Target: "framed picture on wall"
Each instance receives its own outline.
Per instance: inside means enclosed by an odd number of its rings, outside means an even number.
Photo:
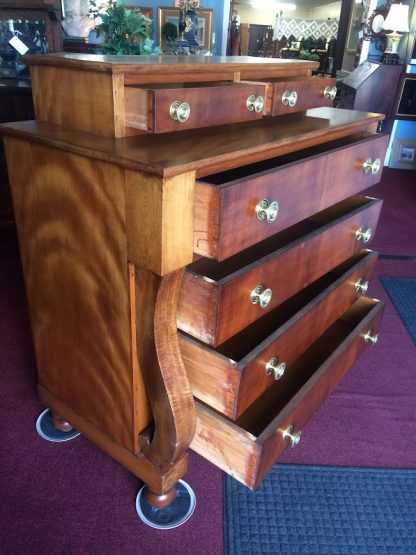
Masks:
[[[197,24],[195,38],[202,50],[210,50],[213,25],[213,9],[197,9]],[[167,24],[174,25],[178,30],[179,16],[179,8],[171,7],[158,7],[158,42],[162,49],[166,46],[165,36],[164,32]]]
[[[153,20],[153,8],[145,7],[137,6],[139,7],[130,6],[130,9],[139,10],[143,15],[152,20]]]
[[[125,8],[133,11],[142,13],[144,16],[152,20],[153,20],[153,8],[137,6],[128,5],[124,5]]]
[[[351,53],[356,51],[359,41],[360,37],[360,33],[363,33],[363,26],[364,6],[360,3],[353,2],[352,5],[351,13],[347,35],[346,46],[346,51]]]

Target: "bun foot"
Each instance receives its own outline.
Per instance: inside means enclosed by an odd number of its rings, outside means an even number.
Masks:
[[[61,442],[68,441],[74,438],[81,434],[77,430],[73,429],[71,425],[60,417],[53,415],[50,409],[46,409],[38,416],[36,423],[36,430],[39,436],[48,441],[55,442]]]
[[[136,498],[136,510],[139,517],[144,523],[153,528],[160,529],[169,529],[177,527],[183,524],[191,517],[196,505],[196,497],[191,487],[184,480],[179,480],[174,489],[163,495],[158,495],[150,491],[145,484],[140,490]]]

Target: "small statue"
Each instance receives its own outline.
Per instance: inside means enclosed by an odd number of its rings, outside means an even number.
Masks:
[[[88,37],[90,31],[94,29],[95,25],[95,21],[89,17],[89,0],[64,0],[63,4],[64,16],[62,22],[62,26],[65,32],[70,36],[80,37],[84,38]]]

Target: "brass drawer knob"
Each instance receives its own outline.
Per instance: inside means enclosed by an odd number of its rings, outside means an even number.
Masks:
[[[259,304],[260,308],[266,308],[269,304],[271,300],[272,296],[272,290],[268,288],[265,289],[263,286],[260,285],[251,291],[250,296],[252,304]]]
[[[190,105],[186,102],[174,101],[170,107],[170,116],[175,120],[181,123],[185,122],[189,119],[191,111]]]
[[[378,334],[372,334],[371,330],[368,330],[363,336],[365,342],[369,343],[373,346],[377,343],[378,339]]]
[[[296,91],[293,91],[285,90],[282,96],[282,101],[283,105],[292,107],[296,105],[297,99],[297,95]]]
[[[282,378],[286,368],[286,364],[283,362],[279,363],[276,357],[272,357],[274,358],[270,359],[265,366],[265,371],[266,375],[271,375],[272,373],[274,374],[274,378],[276,381]]]
[[[257,219],[261,221],[265,221],[268,223],[272,223],[275,221],[279,211],[279,204],[275,201],[270,202],[266,199],[262,199],[256,206],[255,210]]]
[[[372,175],[376,175],[380,169],[381,165],[381,162],[379,158],[376,158],[374,161],[370,156],[363,164],[363,169],[366,174],[371,172]]]
[[[367,291],[369,286],[369,281],[364,280],[361,278],[354,284],[354,288],[356,292],[364,295]]]
[[[324,96],[327,100],[328,99],[334,100],[336,96],[337,92],[337,88],[334,86],[326,86],[324,90]]]
[[[258,113],[262,112],[264,107],[264,98],[261,96],[251,95],[247,98],[246,105],[249,111],[254,111]]]
[[[365,230],[364,226],[359,226],[361,227],[357,229],[356,234],[356,240],[358,241],[362,240],[365,244],[366,243],[371,239],[372,233],[371,227],[366,229]]]
[[[286,440],[290,440],[292,448],[293,447],[295,447],[300,441],[302,432],[300,431],[295,434],[293,433],[294,431],[294,427],[290,425],[287,429],[282,432],[283,439]]]

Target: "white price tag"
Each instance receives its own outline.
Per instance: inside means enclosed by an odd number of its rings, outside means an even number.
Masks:
[[[13,36],[9,41],[9,44],[18,51],[19,54],[23,55],[27,53],[29,49],[17,36]]]

